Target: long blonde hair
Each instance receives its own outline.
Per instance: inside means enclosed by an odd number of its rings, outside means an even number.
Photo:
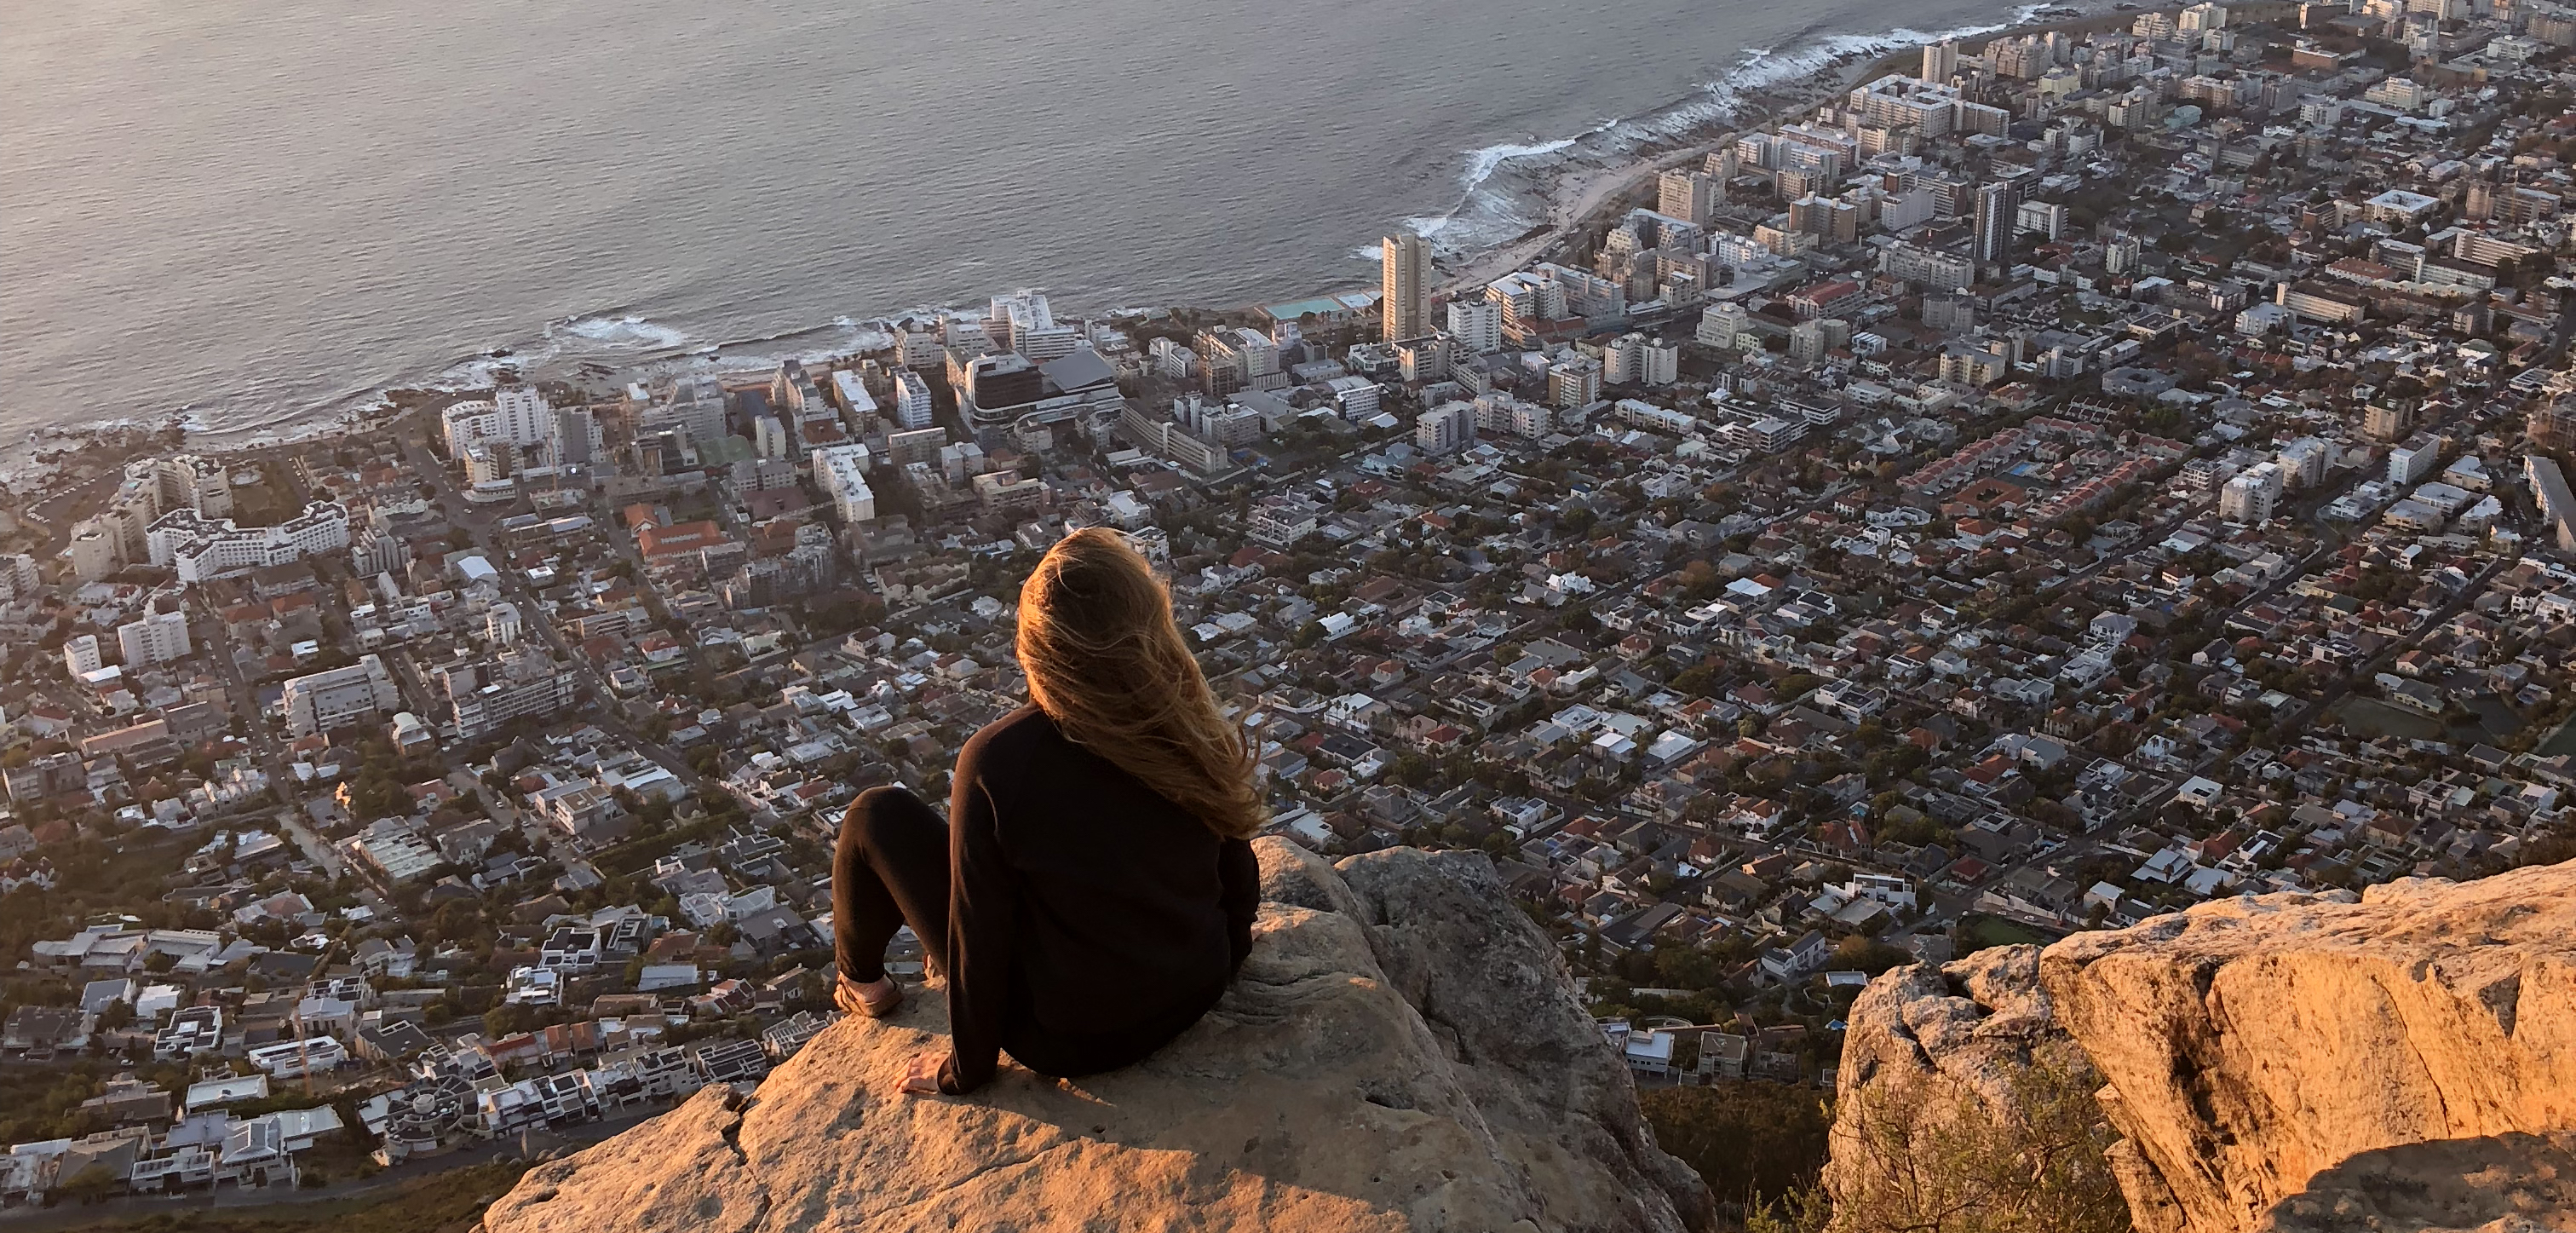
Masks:
[[[1089,527],[1066,536],[1051,549],[1021,587],[1015,650],[1034,701],[1067,739],[1098,754],[1225,837],[1247,838],[1267,821],[1267,809],[1254,783],[1253,746],[1224,716],[1174,621],[1169,593],[1142,556],[1115,530]]]

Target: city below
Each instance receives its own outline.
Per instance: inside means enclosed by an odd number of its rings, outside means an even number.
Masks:
[[[2548,4],[2364,0],[2116,12],[1893,56],[1813,109],[1660,157],[1604,204],[1496,260],[1387,236],[1377,286],[1260,307],[1061,315],[1036,291],[901,323],[884,349],[751,370],[521,372],[481,390],[402,392],[382,419],[331,439],[215,455],[159,439],[63,456],[0,538],[2,944],[12,952],[0,1030],[0,1204],[358,1185],[616,1127],[710,1084],[752,1084],[832,1021],[830,857],[843,808],[876,783],[943,801],[959,746],[1027,697],[1011,653],[1019,579],[1070,528],[1118,527],[1157,565],[1215,691],[1254,739],[1276,834],[1332,856],[1406,845],[1480,850],[1554,939],[1641,1085],[1833,1084],[1845,1013],[1867,977],[1897,964],[2136,923],[2212,898],[2490,873],[2575,856],[2576,380],[2567,374],[2574,13]]]

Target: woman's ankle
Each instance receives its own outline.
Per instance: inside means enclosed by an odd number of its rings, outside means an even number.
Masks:
[[[834,998],[836,1007],[846,1013],[861,1015],[871,1018],[882,1018],[892,1013],[904,1000],[902,986],[888,975],[881,975],[873,981],[861,982],[846,976],[837,977]]]

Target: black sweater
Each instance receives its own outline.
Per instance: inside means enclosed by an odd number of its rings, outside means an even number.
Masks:
[[[963,1094],[992,1078],[998,1049],[1031,1033],[1092,1038],[1166,1020],[1189,998],[1208,1005],[1249,950],[1258,897],[1258,866],[1247,841],[1224,838],[1102,757],[1068,741],[1042,712],[1028,705],[983,728],[965,745],[956,766],[950,811],[951,879],[948,996],[954,1052],[940,1073],[942,1091]]]

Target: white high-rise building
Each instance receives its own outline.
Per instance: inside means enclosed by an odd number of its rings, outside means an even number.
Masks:
[[[229,473],[217,460],[193,455],[138,459],[125,465],[123,480],[99,513],[72,526],[75,575],[85,581],[106,575],[118,565],[139,563],[148,559],[148,530],[158,518],[179,510],[219,519],[231,515],[233,502]],[[108,548],[108,561],[100,564],[96,548]]]
[[[149,485],[152,497],[150,508],[152,518],[178,508],[192,509],[209,517],[228,517],[232,512],[233,498],[229,473],[218,460],[193,454],[143,460],[126,466],[128,480]]]
[[[2046,241],[2055,241],[2061,238],[2068,224],[2069,212],[2064,204],[2044,202],[2022,202],[2017,209],[2015,226],[2020,233],[2036,234]]]
[[[989,354],[995,345],[989,334],[986,321],[962,317],[951,317],[943,322],[943,336],[947,350],[961,352],[971,357]]]
[[[574,704],[577,699],[577,677],[555,664],[541,648],[522,648],[479,662],[459,661],[437,667],[429,676],[434,691],[444,695],[461,739],[476,740],[517,720],[549,716]]]
[[[350,546],[349,516],[345,507],[333,501],[314,501],[296,517],[270,527],[240,528],[231,519],[213,520],[185,508],[165,515],[153,523],[147,536],[151,564],[175,569],[180,582],[193,584],[269,566],[290,563],[319,553],[343,551]]]
[[[1711,305],[1703,310],[1695,335],[1695,340],[1702,345],[1723,349],[1731,349],[1750,328],[1749,311],[1741,304],[1730,301]]]
[[[1033,327],[1015,330],[1015,351],[1034,361],[1042,363],[1061,358],[1087,345],[1078,329],[1069,323],[1041,328]]]
[[[676,426],[692,441],[713,441],[727,434],[727,399],[720,380],[710,372],[675,376],[665,398],[645,411],[638,426],[640,430],[653,431]]]
[[[1807,320],[1794,325],[1789,331],[1787,353],[1793,361],[1803,367],[1814,367],[1822,362],[1829,349],[1825,328],[1821,320]]]
[[[134,668],[183,658],[190,654],[192,649],[187,618],[184,613],[175,611],[148,615],[119,627],[116,631],[123,661],[127,667]]]
[[[68,673],[76,678],[98,670],[103,664],[101,645],[96,635],[84,634],[67,639],[62,648]]]
[[[1640,383],[1650,386],[1668,386],[1677,383],[1680,350],[1677,344],[1661,339],[1648,340],[1642,354],[1643,372]]]
[[[1007,296],[993,297],[985,328],[1000,345],[1040,364],[1067,355],[1083,344],[1082,332],[1073,324],[1058,322],[1053,316],[1046,296],[1038,291],[1023,290]]]
[[[0,555],[0,600],[15,600],[34,597],[42,588],[41,576],[34,558],[28,553]]]
[[[1922,60],[1920,76],[1923,80],[1934,83],[1946,83],[1957,73],[1959,54],[1956,41],[1945,39],[1939,43],[1926,45],[1922,48]]]
[[[2388,457],[2387,477],[2393,484],[2412,485],[2431,473],[2439,460],[2442,448],[2439,439],[2429,434],[2419,434],[2392,448]]]
[[[524,622],[519,610],[515,604],[505,600],[494,603],[486,612],[485,631],[487,640],[498,646],[505,647],[513,646],[520,642],[524,633]]]
[[[2298,488],[2311,488],[2324,481],[2331,449],[2323,440],[2312,436],[2298,439],[2284,445],[2276,452],[2276,460],[2284,467],[2289,485]]]
[[[114,536],[95,524],[95,520],[86,520],[76,527],[64,554],[68,559],[72,576],[79,581],[95,581],[115,572],[118,564],[119,546]]]
[[[1978,262],[1986,264],[2002,264],[2012,261],[2020,201],[2017,185],[2011,181],[1993,181],[1978,187],[1975,199],[1974,229],[1972,235],[1973,255]]]
[[[897,368],[892,373],[895,386],[893,415],[897,428],[908,431],[931,427],[934,416],[934,406],[931,393],[924,379],[916,372],[908,368]]]
[[[1352,375],[1334,378],[1326,383],[1331,392],[1337,409],[1344,420],[1355,423],[1366,420],[1380,411],[1382,391],[1378,385],[1364,377]]]
[[[524,450],[534,448],[543,452],[542,465],[551,465],[560,425],[554,411],[542,394],[531,386],[506,386],[495,389],[490,400],[471,400],[451,405],[441,415],[450,457],[461,459],[476,445],[504,444]]]
[[[1725,202],[1724,181],[1712,174],[1683,168],[1664,172],[1658,179],[1658,212],[1669,217],[1681,219],[1699,227],[1708,227],[1715,215],[1717,207]]]
[[[1476,407],[1469,402],[1459,401],[1443,404],[1418,414],[1415,423],[1415,446],[1428,454],[1444,455],[1464,448],[1475,441]]]
[[[943,363],[947,345],[940,325],[936,322],[925,323],[909,321],[896,331],[897,362],[902,366],[915,368],[935,366]]]
[[[2284,488],[2284,472],[2278,463],[2266,461],[2253,467],[2229,480],[2221,489],[2218,512],[2221,518],[2231,522],[2254,524],[2270,519]]]
[[[757,457],[766,460],[779,460],[789,458],[790,444],[785,426],[777,415],[761,415],[754,420],[754,443]]]
[[[1382,285],[1381,289],[1382,339],[1392,341],[1422,337],[1430,332],[1426,304],[1431,276],[1429,244],[1419,235],[1408,231],[1382,238]]]
[[[1632,332],[1615,339],[1603,348],[1603,381],[1610,385],[1643,384],[1647,382],[1648,364],[1646,353],[1650,344],[1645,334]]]
[[[844,445],[815,449],[811,456],[815,481],[833,502],[836,512],[845,526],[860,526],[876,518],[875,494],[864,477],[870,465],[870,453],[864,445]]]
[[[1026,354],[1024,332],[1056,329],[1056,323],[1046,296],[1034,290],[1022,290],[1010,295],[992,297],[985,322],[986,332],[998,346]]]
[[[1503,344],[1501,306],[1489,300],[1453,299],[1446,306],[1447,330],[1467,354],[1480,355],[1500,350]]]

